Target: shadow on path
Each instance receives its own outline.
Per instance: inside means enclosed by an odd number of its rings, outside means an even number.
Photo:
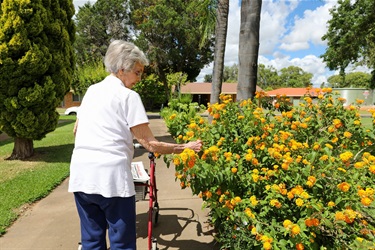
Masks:
[[[214,241],[207,243],[201,242],[198,240],[194,240],[194,236],[190,239],[182,238],[184,230],[192,230],[186,228],[194,226],[196,227],[196,233],[195,238],[213,233],[211,231],[203,232],[201,223],[197,214],[190,208],[178,208],[175,207],[171,208],[160,208],[159,215],[158,224],[153,227],[153,235],[157,240],[159,250],[177,249],[184,250],[220,250],[219,244]],[[145,239],[148,238],[148,212],[140,214],[137,214],[137,238],[141,238]]]

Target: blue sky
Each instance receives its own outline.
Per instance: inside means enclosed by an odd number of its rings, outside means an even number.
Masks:
[[[263,0],[262,7],[260,30],[260,37],[259,62],[268,66],[272,66],[278,70],[292,65],[297,66],[314,75],[312,81],[315,87],[319,87],[322,82],[326,82],[328,77],[336,73],[328,70],[319,56],[324,53],[326,48],[326,42],[320,39],[327,32],[327,22],[330,18],[329,11],[337,2],[337,0]],[[240,22],[240,0],[230,0],[230,6],[227,41],[225,57],[225,65],[230,66],[234,64],[238,64],[238,46]],[[203,81],[204,74],[212,74],[212,63],[203,69],[197,79],[198,82]],[[79,5],[83,5],[88,0],[73,0],[77,10]],[[355,71],[368,71],[362,68],[352,69],[347,70],[348,72]],[[96,1],[91,0],[91,4]]]

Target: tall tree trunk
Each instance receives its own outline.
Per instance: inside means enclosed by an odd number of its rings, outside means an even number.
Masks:
[[[238,76],[237,97],[237,101],[253,98],[255,95],[257,80],[259,45],[260,16],[261,12],[262,0],[242,0],[241,7],[241,19],[239,39],[239,69]]]
[[[212,78],[212,88],[210,100],[211,104],[219,102],[219,97],[221,92],[223,76],[224,62],[225,49],[227,33],[228,20],[229,6],[229,0],[219,0],[218,4],[216,25],[215,30],[215,39],[214,58],[214,62]]]
[[[14,141],[14,146],[13,151],[11,155],[7,160],[22,160],[30,157],[34,154],[33,141],[34,140],[22,138],[15,138]]]

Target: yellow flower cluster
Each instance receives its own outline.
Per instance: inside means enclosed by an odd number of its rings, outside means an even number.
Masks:
[[[185,170],[185,172],[187,168],[191,168],[195,165],[197,158],[195,151],[191,149],[187,148],[181,153],[176,155],[174,155],[173,162],[175,166],[182,164],[184,165]]]
[[[358,194],[361,199],[361,203],[365,206],[367,207],[371,205],[371,204],[374,200],[374,193],[375,193],[373,188],[368,188],[364,189],[360,188],[358,190]]]
[[[278,199],[271,199],[270,201],[270,205],[277,208],[281,208],[282,206],[282,205],[279,201]]]
[[[316,178],[313,176],[309,176],[307,181],[306,184],[307,186],[312,187],[316,182]]]
[[[334,127],[337,129],[343,126],[343,124],[340,119],[334,119],[333,122]]]
[[[244,211],[247,216],[253,219],[255,218],[255,216],[252,212],[250,208],[246,208],[245,211]]]
[[[222,102],[226,104],[230,102],[232,102],[232,97],[231,95],[227,95],[221,94],[219,97],[219,98]]]
[[[256,197],[256,195],[255,197],[254,195],[250,197],[250,201],[252,205],[252,206],[256,206],[259,202]]]
[[[273,240],[272,237],[271,237],[267,235],[263,235],[257,232],[256,228],[254,227],[252,227],[251,230],[252,235],[255,235],[257,241],[262,241],[263,245],[263,249],[268,250],[272,249],[272,244]]]
[[[343,211],[339,211],[335,213],[335,220],[338,221],[344,221],[349,224],[353,223],[356,218],[357,218],[358,214],[353,210],[349,208],[348,208]]]
[[[341,160],[345,163],[350,161],[353,157],[354,156],[352,152],[347,151],[345,152],[340,154],[340,156],[339,156]]]
[[[288,220],[284,220],[283,225],[283,227],[289,231],[290,231],[292,237],[294,237],[299,234],[300,234],[301,230],[301,227],[300,229],[299,225],[293,223],[292,221]]]
[[[367,152],[365,152],[362,157],[362,161],[361,161],[354,163],[354,167],[359,168],[361,168],[367,166],[370,173],[375,174],[375,156],[374,156]]]
[[[205,150],[204,151],[203,155],[201,157],[202,160],[206,160],[208,156],[209,157],[214,161],[217,161],[218,159],[218,154],[220,150],[218,146],[214,145]]]
[[[279,183],[281,184],[273,184],[272,186],[272,190],[277,191],[275,192],[279,193],[283,195],[286,195],[287,193],[286,185],[283,183]]]

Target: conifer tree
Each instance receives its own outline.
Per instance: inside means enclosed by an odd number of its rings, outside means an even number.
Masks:
[[[64,96],[70,88],[74,67],[74,53],[72,45],[74,40],[75,28],[72,18],[74,14],[74,6],[71,0],[1,0],[0,33],[0,129],[15,139],[13,152],[9,159],[24,159],[33,155],[33,140],[39,140],[43,138],[50,132],[54,131],[57,125],[59,115],[56,111],[56,107],[62,102]]]

